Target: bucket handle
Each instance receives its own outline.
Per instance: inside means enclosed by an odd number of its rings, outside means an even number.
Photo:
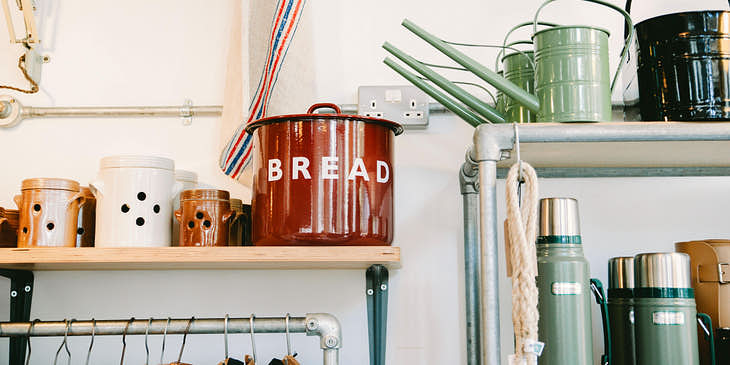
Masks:
[[[515,31],[521,28],[535,24],[531,21],[527,21],[529,22],[524,22],[517,25],[510,29],[506,34],[503,40],[503,47],[508,47],[507,42],[510,35]],[[504,52],[505,48],[503,48],[498,54],[495,63],[495,72],[499,71],[499,66],[500,60]],[[550,22],[538,21],[538,25],[550,26],[552,27],[560,25],[555,23]],[[517,44],[513,42],[509,45]],[[531,44],[533,42],[527,41]],[[518,43],[521,44],[527,44],[525,43]]]
[[[500,61],[504,59],[505,50],[509,49],[510,50],[514,51],[527,59],[531,66],[534,71],[535,65],[533,60],[523,51],[516,48],[514,46],[522,44],[528,44],[532,45],[534,42],[527,40],[519,40],[515,41],[509,43],[502,46],[494,46],[497,48],[501,48],[497,56],[497,59],[495,63],[495,72],[500,72],[499,67]]]
[[[621,57],[615,73],[611,83],[610,89],[612,93],[615,85],[628,53],[634,34],[633,23],[629,14],[622,8],[612,4],[599,0],[582,0],[605,6],[615,10],[621,14],[624,18],[628,27],[628,31],[629,33],[625,40],[624,46],[621,53]],[[557,0],[546,0],[536,11],[533,22],[533,34],[537,32],[538,18],[540,12],[546,5]]]
[[[611,335],[609,322],[607,302],[602,283],[599,279],[591,278],[590,283],[591,290],[595,297],[596,303],[600,305],[604,337],[604,353],[601,357],[601,365],[607,365],[612,364],[611,357],[612,359],[611,346]]]
[[[708,314],[702,313],[697,313],[697,321],[700,326],[708,339],[708,343],[710,348],[711,362],[712,365],[716,365],[716,359],[714,339],[712,322],[711,318]]]
[[[315,110],[323,108],[327,108],[335,110],[336,114],[341,114],[341,110],[339,106],[333,103],[317,103],[310,106],[311,107],[307,110],[307,114],[313,114]]]

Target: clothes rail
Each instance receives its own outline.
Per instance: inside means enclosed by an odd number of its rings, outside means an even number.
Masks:
[[[0,337],[37,337],[60,336],[92,336],[92,330],[95,336],[112,335],[123,335],[126,330],[127,335],[164,334],[166,329],[166,334],[184,334],[189,324],[188,334],[224,334],[225,325],[225,318],[195,318],[190,324],[191,318],[173,319],[162,318],[149,321],[149,319],[115,320],[78,320],[68,321],[68,330],[66,321],[4,322],[0,322]],[[304,333],[308,336],[318,336],[320,340],[320,347],[323,351],[323,365],[339,365],[339,350],[341,346],[341,330],[339,322],[333,315],[322,313],[311,313],[303,317],[288,317],[288,333]],[[287,317],[254,317],[252,322],[250,318],[228,318],[227,330],[228,334],[239,333],[287,333]],[[253,332],[250,329],[253,321]]]

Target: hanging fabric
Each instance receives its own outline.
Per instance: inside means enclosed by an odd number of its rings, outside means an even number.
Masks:
[[[257,87],[250,104],[248,116],[238,128],[223,150],[220,159],[220,167],[225,174],[235,179],[239,177],[252,158],[253,137],[245,132],[245,128],[248,123],[266,116],[267,107],[289,47],[297,28],[306,0],[279,0],[275,11],[271,29],[269,45],[265,63]]]

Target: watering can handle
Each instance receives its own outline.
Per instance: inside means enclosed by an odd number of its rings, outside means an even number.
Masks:
[[[611,83],[610,90],[613,92],[614,87],[626,58],[634,35],[633,23],[629,14],[623,9],[610,3],[599,0],[583,0],[590,2],[606,6],[617,11],[624,16],[628,30],[628,37],[625,37],[625,42],[621,53],[621,57],[615,73]],[[546,0],[536,11],[533,22],[533,34],[537,32],[538,19],[540,11],[547,5],[557,0]]]
[[[607,302],[602,283],[599,279],[592,278],[590,281],[590,286],[596,300],[596,303],[599,304],[602,316],[602,320],[604,337],[604,353],[601,357],[601,365],[608,365],[612,363],[611,360],[612,356],[611,351],[611,337],[608,313]]]
[[[517,25],[510,29],[506,34],[503,40],[502,49],[498,54],[495,63],[495,72],[499,72],[499,65],[501,57],[504,55],[505,50],[508,46],[507,41],[510,35],[515,31],[519,29],[533,24],[533,22],[529,21],[528,22],[524,22]],[[548,22],[539,21],[537,25],[554,26],[558,26],[559,24]],[[512,42],[510,45],[519,44]],[[533,43],[530,40],[529,43]],[[519,43],[520,44],[524,43]]]
[[[697,318],[698,324],[702,327],[705,334],[708,339],[708,343],[710,348],[711,362],[712,365],[716,365],[716,359],[714,339],[712,320],[710,316],[704,313],[697,313]]]

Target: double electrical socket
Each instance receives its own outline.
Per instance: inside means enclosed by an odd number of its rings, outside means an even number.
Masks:
[[[428,127],[429,113],[429,96],[414,86],[360,86],[358,89],[358,115],[387,119],[400,123],[407,129],[424,129]]]

